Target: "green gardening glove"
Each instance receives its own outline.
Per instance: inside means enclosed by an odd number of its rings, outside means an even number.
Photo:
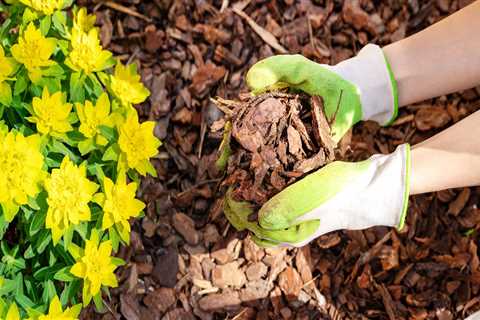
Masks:
[[[279,55],[262,60],[251,67],[247,74],[247,83],[251,90],[256,94],[269,90],[289,87],[303,91],[310,95],[317,95],[323,98],[325,106],[325,112],[329,120],[333,120],[332,133],[334,139],[337,143],[341,138],[353,125],[361,120],[372,120],[386,126],[396,118],[398,106],[398,98],[395,80],[383,53],[380,47],[370,44],[363,48],[356,57],[344,61],[334,66],[318,64],[300,55]]]
[[[255,241],[263,245],[302,246],[322,235],[332,231],[343,229],[357,230],[375,226],[388,226],[402,228],[404,224],[409,195],[410,179],[410,148],[407,143],[398,147],[394,153],[386,155],[375,155],[366,161],[350,163],[338,161],[331,163],[301,180],[291,185],[265,203],[259,212],[259,225],[242,225],[251,231],[256,235]],[[238,214],[241,210],[235,209],[229,211]],[[236,219],[242,219],[237,214]]]

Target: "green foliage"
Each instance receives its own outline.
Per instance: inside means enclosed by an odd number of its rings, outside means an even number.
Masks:
[[[143,102],[150,94],[141,82],[135,67],[124,66],[113,58],[111,53],[101,47],[94,16],[88,15],[85,9],[69,8],[72,1],[50,0],[46,6],[38,6],[39,1],[21,0],[0,7],[8,16],[0,28],[0,192],[0,319],[42,319],[43,315],[75,319],[80,311],[80,306],[68,307],[77,304],[87,305],[93,301],[98,308],[102,308],[102,292],[108,293],[108,287],[116,286],[114,270],[124,262],[110,255],[122,244],[129,243],[130,231],[129,219],[140,215],[145,205],[135,197],[138,184],[127,177],[156,173],[149,160],[156,154],[160,143],[153,135],[153,122],[139,123],[137,113],[131,104]]]

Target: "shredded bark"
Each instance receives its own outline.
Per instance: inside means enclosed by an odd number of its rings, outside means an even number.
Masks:
[[[222,186],[233,189],[232,196],[236,201],[247,201],[253,204],[258,208],[274,195],[306,174],[320,168],[334,159],[334,143],[330,135],[330,127],[325,117],[321,100],[317,97],[311,98],[303,94],[292,94],[280,92],[267,93],[241,101],[233,101],[217,100],[220,110],[228,109],[226,118],[219,119],[220,123],[229,123],[224,139],[230,140],[229,134],[233,137],[230,150],[220,148],[219,157],[224,157],[226,151],[234,160],[229,162],[225,169],[226,173]],[[221,198],[225,193],[220,193]]]

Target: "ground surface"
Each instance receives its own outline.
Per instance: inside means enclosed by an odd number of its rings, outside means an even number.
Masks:
[[[118,273],[121,283],[108,301],[110,312],[98,315],[87,309],[83,319],[422,319],[460,319],[479,308],[480,274],[478,252],[480,213],[477,207],[480,193],[478,188],[445,191],[411,198],[406,227],[401,233],[385,228],[330,234],[301,249],[258,249],[245,233],[238,233],[229,227],[214,196],[217,180],[208,178],[206,170],[220,141],[218,135],[209,133],[208,126],[222,115],[208,97],[237,98],[240,92],[245,93],[244,75],[249,66],[260,59],[281,52],[300,53],[319,62],[332,64],[352,56],[368,41],[383,45],[396,41],[433,23],[470,2],[458,0],[421,1],[417,0],[360,1],[306,0],[246,1],[236,5],[233,1],[177,0],[91,2],[78,0],[78,4],[87,5],[97,13],[103,43],[124,61],[140,61],[144,81],[152,93],[148,102],[137,108],[143,118],[158,121],[154,133],[165,142],[155,163],[159,179],[145,178],[139,195],[148,203],[145,219],[135,222],[131,246],[119,253],[129,264]],[[393,151],[396,145],[406,142],[416,144],[480,108],[480,88],[461,93],[436,99],[403,109],[393,127],[381,128],[372,123],[359,124],[344,142],[344,158],[363,159],[374,153]]]

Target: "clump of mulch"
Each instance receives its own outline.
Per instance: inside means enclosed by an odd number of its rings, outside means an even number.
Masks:
[[[324,113],[322,100],[318,97],[309,97],[303,94],[293,94],[278,92],[272,92],[249,98],[243,101],[234,101],[219,99],[215,101],[226,116],[212,125],[214,131],[221,127],[224,131],[224,137],[216,166],[224,170],[225,178],[220,185],[232,189],[232,197],[238,201],[247,201],[259,207],[274,195],[306,174],[323,166],[334,159],[334,152],[335,144],[330,135],[330,125]]]

